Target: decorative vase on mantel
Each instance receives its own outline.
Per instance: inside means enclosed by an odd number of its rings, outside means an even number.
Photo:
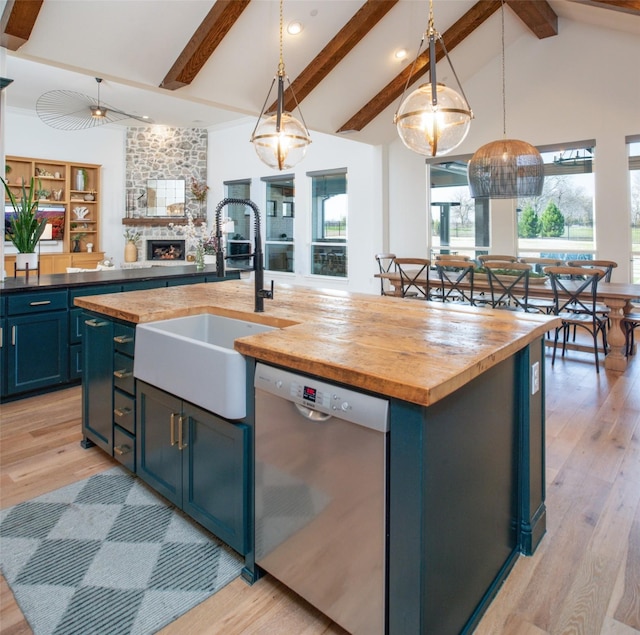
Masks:
[[[129,241],[125,244],[124,257],[125,262],[136,262],[138,257],[138,250],[135,242]]]

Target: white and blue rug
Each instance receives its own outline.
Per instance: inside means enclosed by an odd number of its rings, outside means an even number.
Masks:
[[[120,468],[116,468],[0,512],[0,567],[35,635],[150,635],[206,599],[239,575],[243,565],[241,557],[179,511],[130,473]]]

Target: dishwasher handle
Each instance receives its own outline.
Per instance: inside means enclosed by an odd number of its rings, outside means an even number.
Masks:
[[[294,402],[294,405],[298,411],[300,415],[309,420],[317,422],[323,422],[328,420],[332,418],[332,414],[326,414],[301,405]]]

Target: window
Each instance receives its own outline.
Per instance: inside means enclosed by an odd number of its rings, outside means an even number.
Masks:
[[[251,244],[252,234],[250,208],[240,204],[230,204],[222,209],[222,218],[228,217],[234,222],[234,231],[227,236],[227,262],[230,267],[237,268],[250,268],[252,264],[249,258],[242,258],[242,255],[251,253]],[[250,180],[224,182],[226,198],[250,199]]]
[[[312,181],[312,233],[311,256],[311,273],[315,275],[322,275],[338,277],[347,277],[348,269],[347,247],[348,209],[346,169],[340,169],[331,171],[308,173]]]
[[[266,232],[264,249],[265,253],[265,269],[273,271],[288,272],[294,272],[294,224],[295,220],[294,197],[295,193],[293,176],[263,179],[267,182],[266,188],[265,223]]]
[[[478,255],[488,252],[490,244],[489,201],[485,199],[474,199],[470,196],[467,177],[467,159],[461,158],[457,160],[430,164],[431,201],[430,218],[431,233],[430,242],[432,257],[440,253],[447,254],[466,255],[474,258]]]
[[[543,193],[538,197],[517,199],[518,255],[556,258],[566,260],[594,257],[596,246],[594,231],[594,180],[593,176],[594,144],[590,141],[573,144],[568,146],[540,149],[545,166],[545,179]]]
[[[632,283],[640,283],[640,136],[628,139],[629,169],[630,199],[631,243],[632,267]]]

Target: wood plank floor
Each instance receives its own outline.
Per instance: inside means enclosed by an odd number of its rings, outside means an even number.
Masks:
[[[597,375],[590,354],[571,351],[551,369],[549,352],[547,356],[547,533],[533,558],[521,557],[475,632],[479,635],[640,634],[640,354],[623,375],[604,371]],[[2,405],[0,433],[0,506],[4,508],[112,467],[114,463],[98,449],[80,449],[80,388],[75,388]],[[340,635],[345,632],[269,576],[250,587],[240,578],[163,630],[161,635],[206,634]],[[32,633],[3,578],[0,587],[0,634],[12,635]]]

